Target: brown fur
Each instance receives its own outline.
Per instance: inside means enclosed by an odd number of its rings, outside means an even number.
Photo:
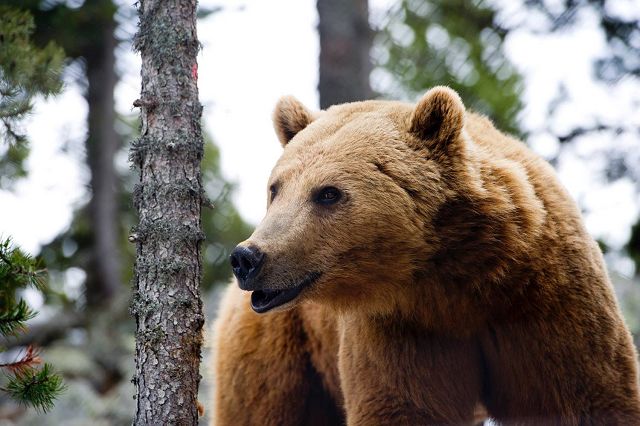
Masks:
[[[396,102],[371,101],[334,106],[317,118],[291,97],[281,101],[274,115],[275,127],[285,149],[268,182],[275,191],[265,218],[246,243],[260,248],[266,256],[260,282],[264,289],[292,288],[312,271],[322,276],[289,304],[260,316],[249,307],[249,294],[232,285],[227,291],[215,329],[215,424],[333,424],[346,421],[347,425],[472,424],[479,403],[485,406],[489,415],[505,424],[640,425],[640,406],[636,354],[616,303],[598,246],[585,231],[578,210],[547,164],[517,141],[497,131],[488,119],[465,111],[459,97],[448,88],[432,88],[416,106]],[[318,188],[329,185],[340,189],[344,195],[336,205],[319,207],[312,200]]]

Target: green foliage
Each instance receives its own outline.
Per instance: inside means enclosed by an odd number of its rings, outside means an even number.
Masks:
[[[232,202],[233,185],[224,179],[221,173],[219,161],[219,150],[210,138],[205,135],[205,150],[202,165],[202,179],[205,192],[213,204],[213,208],[204,208],[202,212],[202,227],[206,237],[201,248],[204,256],[203,287],[208,288],[217,283],[229,281],[231,277],[228,256],[235,246],[251,234],[252,229],[241,217]]]
[[[97,0],[85,1],[80,5],[73,5],[72,2],[56,0],[2,0],[2,3],[24,10],[28,10],[35,19],[35,29],[33,36],[37,44],[45,45],[52,40],[63,49],[67,57],[74,59],[83,56],[99,43],[104,36],[104,32],[111,18],[118,10],[118,6],[111,0]]]
[[[23,300],[16,300],[16,290],[31,286],[42,290],[44,286],[44,271],[39,262],[17,248],[13,247],[10,238],[0,242],[0,335],[14,335],[24,328],[24,322],[32,318],[35,314]]]
[[[19,300],[18,303],[13,306],[7,304],[7,309],[0,312],[0,334],[7,336],[8,335],[16,336],[19,332],[24,330],[24,323],[29,320],[35,317],[35,313],[27,304],[24,300]]]
[[[2,82],[8,86],[9,94],[20,91],[22,97],[37,94],[49,95],[57,93],[62,89],[61,74],[64,57],[64,52],[52,42],[48,43],[44,48],[39,48],[32,44],[30,37],[34,30],[34,20],[29,12],[5,6],[0,6],[0,12],[3,18],[0,22],[0,64],[2,71]],[[4,104],[0,110],[5,117],[8,106]],[[18,103],[22,105],[25,101],[18,98]],[[3,95],[8,95],[3,90]]]
[[[64,52],[52,42],[41,48],[32,43],[31,36],[34,31],[34,20],[29,12],[0,4],[0,76],[0,137],[9,143],[2,147],[5,151],[0,158],[0,185],[6,184],[6,177],[20,177],[25,175],[23,163],[28,154],[25,135],[19,127],[21,122],[32,110],[32,100],[37,95],[47,96],[58,93],[62,87],[62,77]]]
[[[25,175],[23,163],[29,152],[25,136],[18,128],[19,124],[32,109],[32,99],[38,95],[48,96],[57,93],[62,89],[63,51],[52,42],[39,49],[32,43],[31,36],[34,30],[34,20],[29,12],[0,4],[0,113],[0,134],[6,143],[1,147],[5,150],[0,158],[0,185],[6,182],[6,177],[16,177]],[[15,336],[25,330],[25,322],[37,315],[24,300],[16,298],[17,293],[28,287],[34,287],[42,291],[45,285],[44,277],[45,271],[40,262],[13,246],[10,239],[0,240],[0,335],[5,336]],[[0,368],[5,374],[8,383],[1,389],[18,402],[45,411],[51,408],[55,399],[63,389],[62,379],[46,363],[41,369],[35,366],[42,362],[36,351],[31,346],[14,362],[0,363]]]
[[[40,262],[17,248],[12,246],[11,239],[6,239],[0,242],[0,281],[3,285],[0,288],[0,303],[3,304],[13,300],[13,294],[17,288],[23,288],[29,286],[33,286],[39,289],[43,289],[44,285],[44,270]]]
[[[16,297],[17,292],[28,287],[34,287],[42,291],[45,285],[44,278],[45,272],[39,262],[12,245],[10,239],[6,239],[0,242],[0,335],[5,336],[14,336],[25,330],[25,322],[35,316],[36,312],[31,309],[25,301]],[[1,388],[11,397],[22,404],[31,406],[39,410],[46,411],[52,408],[54,400],[64,389],[61,377],[52,372],[51,368],[47,363],[41,368],[35,367],[42,362],[36,350],[30,345],[24,353],[13,362],[5,363],[0,363],[0,368],[4,371],[7,378],[7,385]]]
[[[526,6],[529,13],[536,13],[537,19],[531,29],[537,31],[546,27],[548,32],[560,31],[572,26],[583,17],[581,12],[588,11],[591,16],[596,19],[607,43],[607,48],[594,63],[595,76],[599,79],[607,82],[614,83],[627,76],[640,76],[640,61],[638,61],[638,38],[640,34],[640,20],[632,16],[625,16],[613,5],[611,0],[585,0],[581,1],[569,0],[561,0],[551,3],[544,0],[526,0]],[[545,19],[541,23],[540,18]]]
[[[526,9],[520,16],[535,16],[535,19],[517,19],[509,25],[508,30],[527,30],[534,34],[544,32],[551,34],[569,32],[586,24],[597,29],[605,43],[592,63],[594,83],[601,83],[609,90],[614,90],[616,86],[623,87],[625,92],[636,94],[634,98],[636,107],[630,116],[638,115],[638,100],[637,93],[640,93],[640,62],[638,54],[640,35],[640,20],[618,8],[617,3],[624,7],[624,1],[598,0],[562,0],[551,2],[544,0],[527,0],[524,5]],[[612,142],[603,153],[602,157],[606,179],[611,182],[625,177],[636,183],[636,197],[640,191],[640,167],[635,153],[640,139],[640,129],[633,120],[624,119],[625,114],[598,114],[581,124],[573,124],[555,136],[562,145],[573,146],[587,142],[589,135],[607,134]],[[635,262],[635,274],[640,276],[640,216],[631,228],[630,239],[626,246],[626,254]],[[573,98],[561,86],[561,94],[549,105],[546,113],[551,122],[556,111],[564,107],[572,108]],[[617,142],[628,138],[636,143],[623,146]],[[554,134],[553,125],[545,131]]]
[[[374,51],[378,66],[387,71],[392,80],[389,88],[383,88],[390,96],[414,99],[431,87],[438,85],[447,85],[459,92],[468,108],[487,115],[503,130],[518,134],[517,115],[521,108],[520,98],[521,78],[505,57],[501,49],[505,33],[495,25],[495,11],[485,1],[447,0],[403,0],[389,12],[387,24],[377,37]]]
[[[220,171],[220,152],[211,137],[204,134],[204,156],[202,162],[202,180],[205,193],[214,208],[205,207],[202,210],[202,230],[207,238],[202,242],[203,264],[203,275],[202,288],[206,290],[219,283],[228,281],[231,277],[228,256],[237,243],[247,238],[250,234],[252,229],[241,217],[233,204],[232,198],[234,185],[226,180]],[[44,259],[52,276],[56,276],[73,266],[85,270],[89,267],[87,254],[92,246],[90,226],[84,207],[76,213],[69,229],[42,248],[41,255]],[[120,249],[124,264],[133,264],[135,256],[135,245],[128,241],[129,232],[138,222],[132,207],[131,194],[137,181],[136,176],[126,170],[120,177],[122,189],[118,197],[118,212],[120,231]],[[137,135],[136,118],[121,118],[123,133],[121,137],[125,140],[133,140]],[[62,283],[52,281],[51,286],[63,303],[72,303],[74,300],[66,300],[62,287],[56,287]],[[132,268],[124,268],[122,278],[123,282],[129,282],[132,277]]]
[[[65,388],[61,377],[54,373],[51,365],[45,363],[42,368],[38,369],[34,368],[25,368],[17,371],[9,380],[5,388],[10,397],[19,402],[45,412],[53,408],[55,399]]]

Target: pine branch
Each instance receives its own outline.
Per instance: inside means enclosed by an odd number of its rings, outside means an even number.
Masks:
[[[0,2],[0,63],[0,126],[0,143],[7,141],[9,145],[24,146],[28,138],[20,125],[25,116],[32,110],[32,100],[37,95],[50,96],[61,92],[63,84],[62,78],[65,56],[64,51],[52,42],[43,47],[37,46],[33,39],[35,24],[34,18],[28,10],[24,10],[19,4],[9,5]],[[13,161],[19,167],[3,170],[9,177],[18,178],[21,174],[24,156]]]
[[[596,133],[606,131],[610,131],[618,135],[624,132],[626,130],[622,127],[618,127],[601,124],[597,124],[589,127],[581,127],[573,129],[569,132],[563,135],[558,135],[557,138],[560,143],[566,143],[571,142],[577,138],[582,136]]]
[[[53,407],[54,401],[65,389],[61,377],[52,372],[52,368],[49,364],[45,364],[41,369],[29,368],[15,373],[9,380],[7,385],[3,390],[7,392],[11,398],[22,404],[30,406],[47,413]]]
[[[11,144],[18,144],[25,143],[26,139],[25,135],[15,130],[13,124],[10,119],[4,118],[0,118],[0,122],[3,126],[3,133],[7,141]]]
[[[15,306],[5,306],[1,312],[0,310],[0,334],[6,336],[10,335],[15,336],[19,332],[23,332],[25,329],[24,323],[35,316],[35,312],[31,310],[24,300],[20,300]]]
[[[12,246],[10,239],[0,240],[0,336],[17,336],[25,330],[25,322],[35,316],[36,312],[31,309],[24,300],[17,300],[16,291],[31,285],[43,291],[45,285],[44,276],[45,270],[39,267],[39,263],[33,258],[16,247]],[[53,373],[50,366],[46,364],[40,369],[35,367],[42,362],[38,350],[30,345],[14,362],[0,363],[0,369],[7,371],[8,381],[6,387],[0,389],[5,392],[13,399],[22,404],[30,406],[45,412],[52,408],[55,398],[65,389],[61,377]],[[0,347],[0,352],[5,350]]]
[[[20,374],[28,372],[29,369],[33,369],[35,365],[40,364],[42,360],[39,355],[40,351],[32,346],[28,346],[23,355],[19,357],[16,361],[8,363],[0,363],[0,367],[6,369],[10,371],[14,374]]]
[[[31,256],[12,246],[11,240],[8,238],[0,242],[0,284],[0,295],[13,293],[16,289],[31,286],[41,291],[45,290],[45,279],[46,269],[42,268],[39,261],[35,259]]]

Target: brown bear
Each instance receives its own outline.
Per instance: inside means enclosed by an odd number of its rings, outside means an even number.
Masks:
[[[236,248],[230,258],[238,282],[227,289],[215,328],[214,357],[214,422],[219,425],[285,425],[314,424],[387,425],[472,424],[479,406],[499,424],[640,425],[640,404],[636,354],[613,293],[600,250],[585,229],[578,210],[549,165],[520,142],[499,132],[487,118],[466,111],[458,95],[444,86],[430,89],[416,105],[387,101],[355,102],[312,113],[292,97],[281,98],[274,112],[275,127],[284,150],[269,179],[267,214],[250,238]]]

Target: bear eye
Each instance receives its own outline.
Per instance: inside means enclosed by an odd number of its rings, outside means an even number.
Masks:
[[[277,186],[274,184],[270,186],[270,201],[273,201],[275,197],[277,194]]]
[[[319,204],[324,205],[330,205],[335,203],[341,199],[342,194],[337,188],[333,187],[323,187],[317,194],[314,201]]]

